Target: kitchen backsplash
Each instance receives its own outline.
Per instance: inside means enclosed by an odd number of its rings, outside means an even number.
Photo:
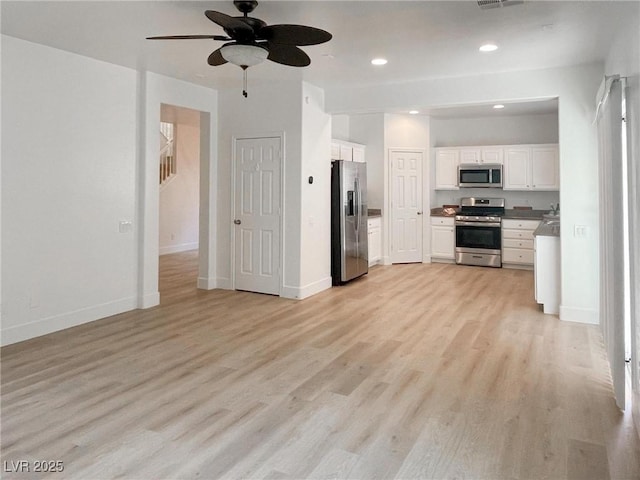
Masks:
[[[488,197],[505,198],[506,208],[510,209],[516,206],[530,206],[534,209],[549,209],[550,204],[555,204],[559,203],[559,192],[555,191],[545,192],[532,192],[514,191],[491,188],[466,188],[461,190],[451,191],[435,191],[435,200],[432,204],[432,207],[437,207],[446,204],[459,204],[460,197]]]

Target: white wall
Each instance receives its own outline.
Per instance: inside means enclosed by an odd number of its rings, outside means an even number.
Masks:
[[[139,135],[139,179],[141,187],[138,201],[139,209],[139,219],[140,245],[139,260],[140,266],[138,307],[145,308],[159,304],[158,279],[159,232],[159,199],[158,168],[159,150],[158,131],[162,104],[168,104],[200,111],[200,165],[199,210],[199,270],[197,284],[199,288],[210,289],[217,287],[216,273],[217,231],[217,193],[218,95],[214,90],[149,72],[140,72],[138,81]]]
[[[284,238],[280,239],[283,243],[283,260],[284,264],[282,284],[285,291],[291,291],[299,288],[301,284],[301,267],[300,260],[302,212],[301,202],[301,152],[302,86],[300,82],[291,82],[275,87],[250,87],[247,99],[241,95],[240,90],[236,88],[219,92],[219,115],[224,121],[220,123],[219,138],[219,174],[217,180],[219,206],[218,223],[218,262],[217,277],[218,285],[225,288],[232,288],[232,258],[231,254],[232,224],[232,153],[233,137],[278,136],[284,134],[283,203]]]
[[[365,156],[367,167],[367,192],[368,208],[377,209],[383,209],[385,188],[384,177],[385,153],[384,135],[385,123],[385,115],[380,113],[374,114],[353,115],[349,117],[349,126],[350,138],[346,139],[354,142],[366,145]]]
[[[423,152],[423,199],[422,231],[423,241],[423,261],[430,262],[430,225],[428,221],[428,214],[430,207],[430,198],[429,194],[431,182],[430,163],[430,117],[422,115],[394,114],[384,114],[385,123],[384,140],[385,145],[384,176],[384,185],[390,185],[389,158],[389,152],[394,149],[410,149]],[[389,214],[383,216],[383,263],[388,265],[391,261],[390,243],[391,235],[391,219]],[[384,209],[387,213],[391,211],[389,188],[385,189]]]
[[[347,141],[349,141],[350,137],[350,119],[349,115],[332,115],[332,138]]]
[[[200,112],[182,108],[168,107],[163,104],[161,121],[175,123],[175,142],[176,174],[160,187],[160,206],[159,233],[160,255],[179,252],[198,248],[199,228],[199,185],[200,163]],[[174,116],[171,112],[177,112]]]
[[[2,344],[8,344],[134,308],[137,292],[136,195],[136,71],[9,37],[3,35],[2,40],[2,223],[2,281],[3,291]],[[120,234],[120,221],[132,222],[132,227]]]
[[[558,143],[559,138],[558,125],[558,114],[549,114],[498,116],[471,118],[431,118],[431,135],[432,147],[523,144],[550,143]]]
[[[332,120],[330,115],[324,113],[324,90],[307,83],[302,83],[301,160],[301,195],[302,211],[300,261],[301,274],[299,287],[292,291],[289,296],[296,298],[304,298],[331,287],[331,226],[330,222],[331,210],[331,176],[330,149]],[[313,183],[309,183],[309,176],[313,176]]]
[[[596,262],[585,262],[584,258],[598,258],[598,208],[596,191],[598,174],[596,137],[593,125],[594,99],[603,70],[603,64],[593,64],[565,68],[499,73],[477,77],[464,77],[407,82],[401,85],[369,86],[326,89],[326,108],[328,113],[337,114],[405,109],[409,106],[420,105],[429,107],[463,105],[483,103],[555,98],[559,98],[559,115],[558,120],[562,189],[560,199],[563,214],[562,257],[562,294],[561,319],[596,323],[598,318],[598,294],[599,274]],[[584,225],[587,229],[587,237],[581,238],[572,235],[575,225]]]
[[[10,37],[2,36],[2,76],[2,155],[4,159],[2,175],[2,284],[3,288],[2,343],[7,344],[94,320],[135,308],[158,304],[158,204],[158,172],[160,104],[169,103],[202,110],[200,212],[200,284],[210,285],[209,277],[215,270],[215,221],[215,185],[216,157],[208,154],[217,150],[217,95],[215,91],[153,74],[136,71]]]

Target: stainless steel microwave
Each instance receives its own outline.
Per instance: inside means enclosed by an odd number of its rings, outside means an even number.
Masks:
[[[502,188],[503,184],[502,175],[502,165],[498,164],[461,164],[458,168],[458,187],[490,188]]]

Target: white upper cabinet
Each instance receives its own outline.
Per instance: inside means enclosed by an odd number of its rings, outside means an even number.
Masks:
[[[334,141],[332,141],[331,146],[331,159],[334,160],[339,160],[340,158],[340,145]]]
[[[359,162],[364,163],[365,161],[365,147],[363,146],[354,146],[352,150],[352,160],[355,162]]]
[[[460,164],[481,163],[481,149],[478,147],[471,147],[467,148],[460,148]]]
[[[460,164],[474,164],[472,163],[480,164],[484,163],[493,164],[503,164],[504,152],[504,148],[501,146],[485,146],[481,147],[462,147],[459,149],[460,153]]]
[[[531,182],[530,179],[530,149],[526,147],[509,147],[506,151],[503,173],[503,189],[508,190],[529,190]]]
[[[482,147],[481,154],[481,163],[496,164],[503,164],[504,160],[504,147]]]
[[[342,160],[360,162],[365,163],[365,145],[339,140],[332,140],[331,147],[331,160]]]
[[[503,189],[508,190],[545,190],[552,191],[559,190],[559,157],[557,143],[548,145],[528,145],[508,147],[505,152]]]
[[[557,144],[542,144],[540,145],[484,146],[474,147],[441,147],[435,148],[435,189],[442,190],[451,190],[458,189],[458,175],[457,171],[460,164],[503,164],[503,189],[508,190],[540,190],[555,191],[559,190],[559,150]]]
[[[458,166],[460,162],[460,149],[454,148],[436,148],[435,163],[435,188],[443,190],[458,190],[458,181],[457,177],[458,173]]]
[[[559,153],[557,144],[547,146],[534,146],[531,150],[532,176],[532,188],[536,190],[559,190]]]

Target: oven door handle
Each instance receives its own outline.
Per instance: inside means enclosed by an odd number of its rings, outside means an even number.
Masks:
[[[461,226],[482,227],[501,227],[501,223],[485,222],[473,222],[459,221],[455,221],[455,226]]]

